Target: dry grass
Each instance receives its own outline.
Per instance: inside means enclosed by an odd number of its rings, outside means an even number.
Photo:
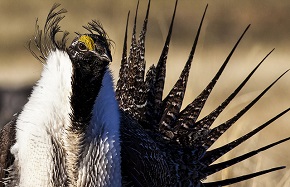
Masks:
[[[256,96],[280,74],[289,68],[290,52],[290,21],[289,2],[285,0],[275,1],[232,1],[224,0],[220,1],[208,0],[209,8],[192,68],[186,98],[187,104],[203,89],[213,76],[248,23],[252,23],[252,27],[239,47],[208,101],[201,115],[205,115],[212,110],[229,95],[254,67],[272,48],[276,47],[275,52],[271,55],[254,76],[250,82],[217,120],[216,124],[223,122],[233,116]],[[19,1],[11,4],[11,1],[3,0],[0,4],[0,85],[8,87],[15,87],[33,82],[40,77],[41,66],[24,47],[27,40],[33,36],[36,16],[42,24],[52,4],[50,1],[30,1],[30,3]],[[82,32],[81,25],[85,24],[92,19],[97,19],[102,22],[110,37],[116,44],[113,50],[114,61],[111,66],[114,72],[114,77],[118,77],[118,70],[121,54],[127,11],[131,9],[131,24],[136,2],[118,1],[110,0],[88,1],[62,1],[62,5],[69,11],[65,19],[62,23],[62,28],[71,32],[76,31]],[[168,63],[168,67],[166,87],[166,93],[176,80],[186,60],[205,5],[203,1],[196,2],[186,1],[179,1],[178,9]],[[289,84],[290,75],[285,75],[258,103],[227,132],[215,146],[222,145],[242,135],[261,124],[290,106],[289,97],[290,93]],[[162,1],[153,1],[150,16],[146,55],[148,66],[157,62],[169,25],[174,2]],[[287,142],[233,167],[209,178],[208,180],[223,179],[277,166],[282,165],[290,166],[290,153],[288,149],[290,143]],[[290,114],[286,114],[258,135],[237,148],[231,153],[223,157],[219,162],[257,148],[290,135],[289,121]],[[290,185],[290,170],[288,169],[266,175],[250,181],[241,183],[233,186],[271,186],[285,187]],[[141,1],[139,21],[140,29],[147,1]]]

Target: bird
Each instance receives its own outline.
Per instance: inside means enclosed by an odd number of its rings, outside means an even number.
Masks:
[[[229,62],[232,55],[250,26],[248,26],[242,34],[217,73],[203,91],[190,103],[182,110],[181,106],[183,101],[191,65],[193,59],[208,6],[206,7],[203,15],[187,61],[177,81],[167,96],[163,97],[166,71],[166,64],[178,1],[176,1],[167,37],[157,65],[153,65],[145,73],[145,41],[151,1],[149,0],[143,26],[138,39],[136,33],[139,0],[136,9],[129,53],[127,49],[129,12],[126,23],[122,57],[116,89],[114,89],[113,78],[109,68],[109,63],[113,61],[110,50],[111,42],[100,22],[93,20],[84,27],[88,33],[83,34],[77,33],[75,38],[70,45],[66,47],[68,32],[63,32],[61,39],[57,41],[55,35],[61,32],[59,24],[64,17],[65,9],[58,10],[60,4],[55,4],[48,14],[43,32],[36,23],[36,31],[34,40],[28,45],[33,56],[43,63],[44,68],[40,79],[34,87],[28,102],[20,113],[15,115],[13,119],[0,131],[0,179],[3,185],[8,186],[193,186],[197,187],[202,186],[209,187],[230,185],[243,181],[271,172],[285,168],[281,166],[234,178],[208,182],[203,181],[209,176],[281,143],[288,141],[289,137],[224,162],[213,164],[216,160],[259,132],[289,111],[289,107],[271,119],[245,135],[220,147],[208,150],[216,140],[253,106],[288,70],[280,76],[254,99],[243,109],[230,119],[216,127],[211,128],[212,123],[235,97],[259,67],[273,51],[269,52],[238,87],[219,106],[206,116],[199,120],[199,116],[212,90]],[[31,48],[31,43],[35,45],[40,55]]]
[[[43,61],[43,71],[39,80],[36,84],[27,103],[14,121],[8,124],[7,128],[13,127],[14,142],[9,153],[13,155],[13,163],[8,170],[8,175],[4,182],[5,186],[121,186],[119,124],[119,110],[113,87],[112,77],[108,65],[112,60],[110,48],[110,41],[102,27],[97,21],[92,21],[86,27],[88,34],[78,34],[69,47],[65,45],[68,32],[64,32],[61,42],[54,41],[55,36],[60,30],[58,23],[62,20],[65,9],[56,10],[59,5],[55,4],[49,13],[43,31],[36,28],[35,44],[42,56],[37,56],[36,52],[31,53]],[[43,32],[45,36],[41,37]]]

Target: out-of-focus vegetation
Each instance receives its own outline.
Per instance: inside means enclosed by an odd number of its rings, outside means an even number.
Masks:
[[[233,116],[255,97],[260,92],[284,71],[290,67],[290,1],[284,0],[273,1],[269,0],[259,1],[242,1],[218,0],[198,1],[180,0],[178,7],[169,55],[166,88],[167,92],[175,82],[188,56],[199,23],[206,4],[210,5],[207,13],[192,67],[186,98],[186,103],[190,102],[206,85],[216,72],[247,25],[251,23],[251,27],[233,56],[231,61],[209,99],[202,114],[205,115],[212,110],[228,96],[255,66],[273,47],[277,48],[261,67],[246,86],[232,103],[217,120],[217,124],[223,122]],[[32,84],[39,78],[42,65],[25,48],[28,40],[33,38],[35,22],[38,17],[40,26],[42,26],[53,3],[49,1],[17,1],[1,0],[0,8],[0,87],[6,89],[16,88]],[[74,37],[74,32],[86,32],[81,26],[93,19],[100,20],[110,37],[115,43],[112,53],[114,60],[111,65],[117,81],[124,35],[126,16],[131,9],[130,26],[132,26],[137,1],[93,0],[75,1],[57,1],[69,11],[61,23],[62,29],[70,32],[70,40]],[[222,179],[280,165],[287,165],[287,169],[260,177],[254,180],[238,184],[235,186],[290,186],[290,154],[289,149],[290,141],[255,157],[250,160],[237,165],[210,178],[207,180]],[[290,106],[290,75],[286,75],[260,101],[225,134],[216,146],[226,143],[242,135],[266,121],[278,113]],[[175,1],[159,0],[151,2],[151,6],[146,47],[146,59],[148,66],[157,62],[166,37]],[[234,152],[227,155],[221,161],[241,154],[290,135],[290,114],[287,114],[258,135],[239,147]],[[147,6],[147,1],[141,0],[139,9],[138,22],[138,31],[140,31]]]

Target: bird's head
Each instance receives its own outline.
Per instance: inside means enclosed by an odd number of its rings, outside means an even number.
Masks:
[[[97,34],[78,34],[78,36],[74,39],[69,47],[68,46],[67,52],[69,55],[72,62],[75,67],[80,67],[84,70],[93,70],[94,72],[94,69],[104,70],[112,60],[112,58],[110,48],[110,44],[107,38],[104,36]]]
[[[86,34],[77,34],[76,38],[72,42],[70,46],[66,50],[68,54],[72,64],[72,86],[71,105],[73,110],[72,113],[72,121],[77,122],[72,126],[76,129],[84,130],[87,126],[92,117],[93,106],[102,86],[103,78],[107,69],[108,69],[108,65],[112,60],[110,49],[110,41],[105,34],[92,34],[94,33]]]

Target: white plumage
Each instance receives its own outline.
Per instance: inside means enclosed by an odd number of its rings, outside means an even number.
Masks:
[[[72,65],[67,53],[56,50],[48,56],[47,64],[45,64],[40,79],[34,89],[28,102],[25,106],[17,121],[16,142],[12,148],[12,152],[19,166],[20,174],[20,186],[50,186],[50,182],[52,166],[52,150],[51,135],[55,136],[56,139],[60,140],[63,132],[63,128],[66,124],[70,123],[69,114],[71,111],[70,105],[71,83]]]
[[[41,78],[35,86],[28,103],[25,106],[17,121],[16,142],[12,148],[12,152],[19,167],[20,179],[19,186],[53,186],[52,176],[54,151],[53,153],[52,137],[66,150],[66,146],[71,143],[67,136],[67,129],[71,124],[70,116],[71,112],[70,100],[71,92],[72,63],[67,53],[62,51],[56,50],[48,56],[47,62],[44,66]],[[79,166],[77,186],[83,186],[86,182],[91,173],[98,173],[99,177],[90,178],[90,181],[98,186],[121,186],[120,153],[119,130],[119,116],[118,105],[115,99],[115,94],[111,74],[108,69],[104,76],[101,89],[95,102],[92,119],[86,133],[85,142],[84,156]]]

